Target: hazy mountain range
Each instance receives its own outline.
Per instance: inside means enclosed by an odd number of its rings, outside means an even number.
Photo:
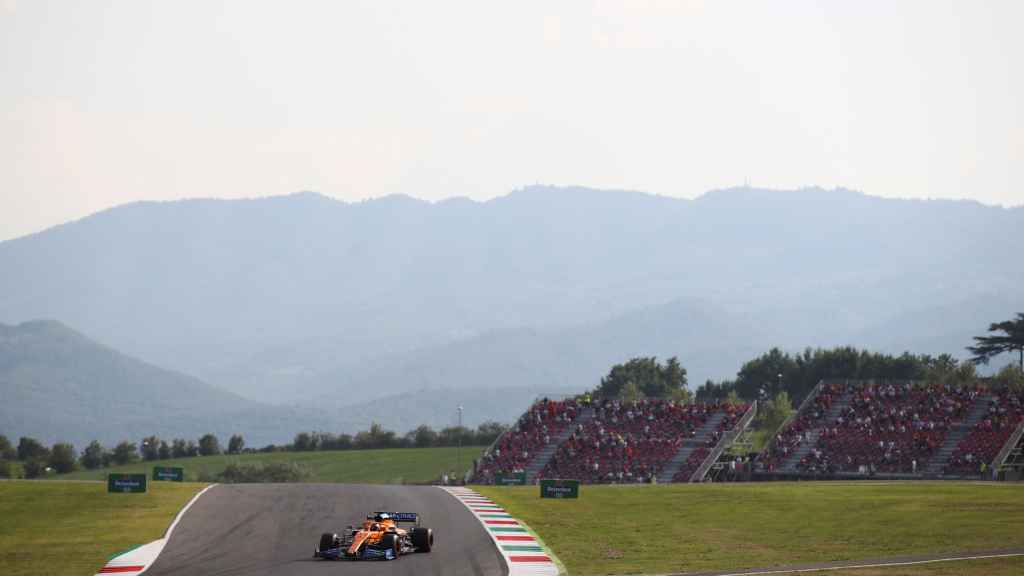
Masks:
[[[774,345],[790,348],[850,344],[880,350],[962,354],[972,335],[1024,308],[1024,272],[1018,263],[1024,242],[1024,208],[991,207],[968,201],[888,200],[845,190],[770,191],[744,188],[711,192],[693,200],[578,188],[530,187],[484,203],[459,198],[431,204],[400,195],[351,204],[308,193],[254,200],[195,200],[125,205],[33,235],[0,243],[0,322],[55,319],[131,357],[186,374],[239,397],[234,403],[261,411],[288,404],[293,415],[336,430],[388,414],[399,422],[449,424],[461,402],[468,423],[518,413],[534,394],[590,389],[612,363],[638,354],[678,355],[694,383],[733,376],[741,362]],[[0,411],[0,433],[29,424]]]

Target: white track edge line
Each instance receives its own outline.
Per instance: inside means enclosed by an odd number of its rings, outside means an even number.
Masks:
[[[171,524],[168,528],[163,537],[164,540],[169,540],[174,530],[184,515],[199,498],[209,490],[219,485],[215,483],[204,488],[193,497],[178,513]]]
[[[161,539],[163,542],[153,559],[137,574],[141,574],[147,571],[156,561],[169,540],[174,530],[185,514],[200,497],[208,491],[219,485],[215,483],[204,488],[200,491],[179,511]]]

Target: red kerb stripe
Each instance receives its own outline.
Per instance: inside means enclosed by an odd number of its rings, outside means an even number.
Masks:
[[[536,539],[532,536],[526,535],[496,535],[496,539],[499,541],[533,541]]]
[[[110,573],[138,572],[143,570],[146,566],[105,566],[98,572],[103,574]]]
[[[535,555],[531,556],[510,556],[508,557],[511,562],[551,562],[551,559],[547,556],[540,556]]]
[[[487,519],[489,520],[485,520],[485,524],[498,524],[513,525],[517,525],[519,521],[513,520],[493,520]]]

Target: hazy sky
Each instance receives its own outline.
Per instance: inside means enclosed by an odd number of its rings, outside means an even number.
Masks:
[[[484,199],[536,182],[634,189],[685,197],[745,182],[764,187],[844,186],[883,196],[973,198],[990,204],[1024,204],[1024,1],[699,2],[290,2],[78,1],[0,0],[0,239],[19,236],[120,203],[143,199],[263,196],[309,189],[347,200],[401,193],[431,200],[458,195]]]

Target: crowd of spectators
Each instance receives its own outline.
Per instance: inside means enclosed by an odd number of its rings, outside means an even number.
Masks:
[[[615,400],[601,400],[594,405],[594,418],[585,424],[579,424],[567,440],[559,448],[542,473],[543,478],[573,478],[585,483],[632,483],[649,481],[676,452],[684,439],[693,436],[713,409],[710,405],[678,403],[672,400],[646,399],[633,403],[626,403]]]
[[[479,481],[486,483],[493,481],[496,475],[522,472],[533,456],[576,420],[582,407],[577,399],[553,400],[545,398],[533,404],[527,412],[522,415],[513,428],[500,437],[491,449],[484,454],[478,463],[476,475]]]
[[[961,440],[946,466],[943,473],[951,475],[979,475],[984,477],[997,454],[1024,417],[1024,402],[1020,394],[1015,394],[1006,388],[991,397],[987,411],[983,419],[970,430],[965,438]]]
[[[865,384],[852,386],[850,404],[834,422],[826,422],[820,431],[816,445],[797,465],[802,472],[818,473],[853,472],[865,474],[882,473],[917,473],[923,469],[938,447],[942,444],[951,425],[964,419],[970,407],[983,389],[973,386],[898,384]]]
[[[760,465],[767,471],[772,472],[796,450],[808,437],[809,432],[821,425],[823,420],[836,401],[847,392],[847,385],[839,383],[824,384],[819,392],[801,412],[782,430],[773,439],[768,452],[759,459]]]
[[[543,472],[542,478],[573,478],[585,483],[640,483],[652,481],[679,450],[685,440],[693,438],[713,413],[726,412],[720,427],[726,429],[734,424],[745,408],[728,404],[684,404],[670,400],[649,399],[627,404],[614,400],[601,401],[595,407],[595,418],[584,425],[577,425],[571,436],[559,448]]]

